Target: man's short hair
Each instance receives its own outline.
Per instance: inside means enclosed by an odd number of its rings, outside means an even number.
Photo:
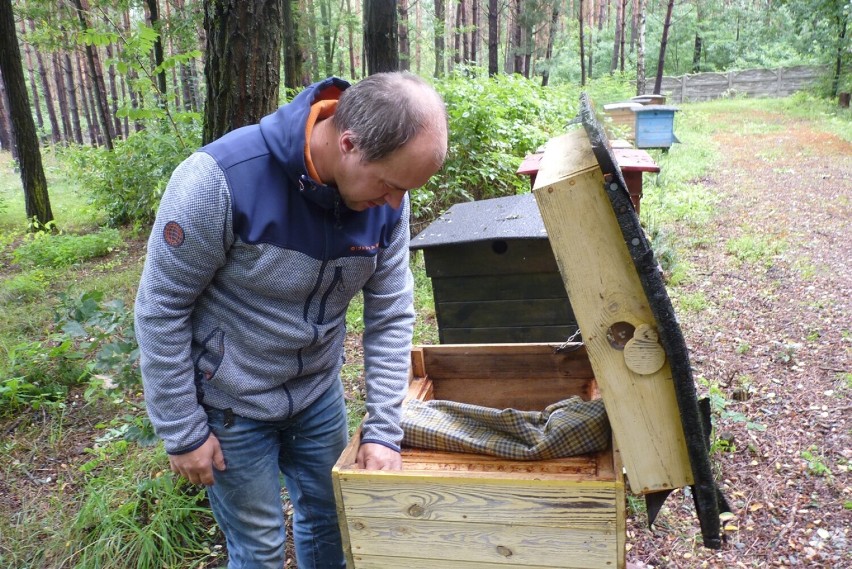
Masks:
[[[346,89],[341,95],[333,119],[334,127],[341,133],[349,130],[356,148],[362,153],[364,160],[370,162],[383,159],[424,131],[433,130],[438,134],[446,133],[447,116],[443,100],[425,80],[406,72],[388,72],[370,75]]]

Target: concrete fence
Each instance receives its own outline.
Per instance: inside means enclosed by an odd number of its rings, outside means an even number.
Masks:
[[[827,80],[831,71],[826,67],[816,66],[797,66],[773,69],[754,69],[721,73],[703,73],[673,77],[662,77],[661,94],[667,95],[667,103],[693,102],[711,100],[734,94],[755,97],[784,97],[804,89],[815,86],[821,81]],[[649,78],[645,92],[653,92],[653,78]]]

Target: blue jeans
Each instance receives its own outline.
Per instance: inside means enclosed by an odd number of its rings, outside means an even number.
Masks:
[[[346,445],[348,436],[345,404],[341,382],[337,381],[331,388],[307,409],[292,418],[278,422],[261,422],[238,416],[229,416],[223,410],[208,409],[208,420],[211,430],[219,440],[226,463],[226,471],[214,470],[215,484],[207,489],[214,515],[226,538],[229,555],[229,569],[282,569],[285,562],[285,524],[280,493],[279,470],[283,475],[294,511],[293,530],[297,562],[300,569],[341,569],[345,566],[330,471]]]

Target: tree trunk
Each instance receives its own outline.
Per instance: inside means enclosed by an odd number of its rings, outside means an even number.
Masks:
[[[118,88],[117,84],[119,79],[116,74],[115,65],[111,62],[107,69],[109,81],[110,103],[111,114],[113,119],[113,127],[116,138],[121,138],[123,133],[121,121],[118,115],[119,98],[118,97]],[[106,44],[105,49],[108,61],[112,61],[113,57],[112,44]]]
[[[13,139],[18,149],[18,162],[24,191],[26,216],[28,220],[36,219],[42,227],[53,220],[46,178],[44,172],[38,139],[26,86],[11,0],[0,0],[0,72],[3,76],[8,98]]]
[[[67,97],[67,90],[65,86],[64,76],[64,72],[61,65],[61,55],[57,52],[52,53],[52,62],[54,81],[56,88],[56,98],[59,108],[59,117],[61,117],[61,121],[62,137],[66,143],[74,140]]]
[[[164,58],[164,52],[162,40],[162,33],[160,21],[158,0],[145,0],[150,26],[159,33],[154,43],[153,49],[154,61],[156,66],[161,69],[157,74],[157,86],[162,103],[165,104],[167,91],[166,76],[165,69],[162,69]]]
[[[584,0],[578,0],[579,39],[579,53],[581,72],[581,86],[585,86],[586,82],[585,48],[584,43],[584,18],[583,16]]]
[[[435,60],[435,64],[434,77],[440,77],[444,75],[445,33],[445,7],[444,0],[434,0],[435,15],[434,28]]]
[[[256,123],[264,116],[274,111],[278,105],[280,74],[281,43],[283,26],[283,0],[204,0],[204,18],[207,35],[207,56],[205,69],[207,92],[204,115],[203,142],[206,144],[237,128]]]
[[[111,125],[106,97],[106,90],[100,65],[99,57],[97,55],[95,47],[87,44],[85,48],[89,69],[89,73],[92,84],[92,89],[94,93],[96,106],[94,114],[98,117],[103,128],[103,136],[105,145],[109,151],[113,151],[113,134],[111,131]],[[89,26],[85,14],[89,9],[87,0],[73,0],[75,5],[80,23],[83,31],[89,30]]]
[[[11,118],[9,115],[9,104],[4,81],[2,75],[2,71],[0,71],[0,150],[8,151],[11,153],[13,160],[17,161],[18,157],[17,150],[11,130]]]
[[[674,0],[668,0],[667,11],[664,23],[657,69],[655,84],[653,94],[660,94],[662,79],[664,73],[665,55],[667,44],[669,31],[671,24],[671,19],[673,8]]]
[[[316,21],[314,4],[314,0],[305,0],[305,11],[302,13],[307,23],[307,40],[310,77],[313,78],[319,76],[319,66],[316,46],[318,46]]]
[[[626,16],[627,0],[621,0],[621,10],[620,27],[621,31],[620,54],[620,69],[621,73],[624,73],[625,56],[625,46],[626,24]]]
[[[399,70],[398,21],[395,0],[364,0],[364,41],[367,69],[369,75],[381,72],[394,71]]]
[[[497,74],[499,70],[498,56],[499,38],[498,17],[499,13],[498,0],[489,0],[488,9],[488,72],[489,76],[493,76]]]
[[[298,0],[284,0],[282,5],[283,23],[283,46],[284,68],[284,84],[287,89],[294,90],[302,87],[302,67],[301,48],[299,42],[298,17],[294,15],[298,13]]]
[[[346,0],[346,8],[348,16],[346,22],[347,31],[349,46],[349,59],[350,71],[349,73],[350,79],[356,79],[356,49],[354,29],[355,27],[355,22],[351,4],[351,0]]]
[[[461,13],[462,4],[457,2],[456,7],[455,15],[451,29],[453,29],[453,52],[452,61],[454,65],[453,67],[461,62],[462,43],[461,38],[462,34]]]
[[[45,105],[48,112],[48,117],[51,125],[52,143],[59,143],[62,139],[62,132],[59,120],[56,114],[55,101],[54,102],[53,90],[50,83],[49,76],[42,53],[37,49],[35,49],[37,67],[44,94]],[[35,25],[33,21],[29,19],[28,24],[31,32],[35,32]],[[66,141],[69,133],[65,131]],[[57,92],[59,88],[57,84]]]
[[[559,17],[559,12],[560,2],[554,2],[552,8],[550,26],[547,43],[545,57],[545,67],[542,76],[542,86],[545,87],[548,85],[549,79],[553,48],[554,41],[558,25]]]
[[[327,77],[333,75],[333,44],[331,28],[331,9],[329,0],[317,0],[320,9],[321,35],[323,59],[323,75]]]
[[[472,28],[471,35],[471,46],[470,57],[472,64],[479,64],[479,46],[481,41],[480,28],[480,21],[481,17],[480,12],[480,0],[471,0],[471,24]]]
[[[417,75],[421,75],[422,43],[419,39],[415,43],[415,71]],[[419,1],[415,3],[415,15],[416,27],[417,31],[422,30],[422,5]]]
[[[616,0],[616,16],[613,49],[611,61],[610,74],[614,73],[618,65],[622,43],[622,4],[621,0]]]
[[[512,34],[514,47],[513,62],[513,73],[523,73],[523,57],[522,38],[523,34],[521,21],[522,13],[522,0],[514,0],[514,13],[513,32]]]
[[[646,89],[645,44],[646,5],[645,0],[638,0],[637,21],[637,86],[636,95],[644,95]]]
[[[96,118],[94,109],[91,84],[90,79],[86,71],[86,67],[83,63],[81,54],[77,51],[76,59],[81,96],[82,105],[89,133],[89,141],[92,146],[100,145],[101,141],[100,129]]]
[[[399,14],[399,51],[400,55],[399,60],[399,68],[403,71],[410,71],[411,54],[409,34],[409,5],[408,0],[399,0],[398,6]]]
[[[840,80],[842,71],[843,55],[844,46],[846,45],[846,41],[848,18],[848,14],[838,15],[837,14],[838,21],[841,17],[843,18],[842,22],[837,22],[840,24],[839,28],[838,39],[835,62],[835,67],[832,79],[831,90],[832,88],[832,97],[837,97],[840,85]]]
[[[26,31],[25,22],[22,18],[20,22],[21,40],[27,64],[27,69],[34,108],[36,115],[36,122],[38,129],[44,130],[44,123],[41,105],[41,100],[35,76],[35,73],[32,61],[32,46],[25,41]]]
[[[61,73],[63,88],[67,101],[67,111],[70,116],[70,124],[74,141],[78,144],[83,144],[83,140],[81,123],[74,78],[74,70],[72,61],[69,52],[65,51],[56,60],[55,65],[61,68]],[[58,64],[61,60],[61,65]]]

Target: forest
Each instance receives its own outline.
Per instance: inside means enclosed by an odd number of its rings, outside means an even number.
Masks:
[[[640,215],[685,322],[700,322],[703,331],[714,309],[709,293],[694,290],[703,281],[699,258],[719,241],[725,266],[714,274],[771,280],[760,302],[776,300],[774,274],[762,264],[773,258],[783,265],[783,239],[749,228],[721,243],[711,228],[718,203],[714,170],[726,136],[757,137],[768,147],[791,121],[837,137],[830,148],[848,161],[852,115],[841,105],[852,89],[851,3],[843,0],[0,0],[0,566],[13,568],[214,568],[225,562],[224,539],[211,516],[204,491],[170,475],[167,458],[145,414],[131,308],[145,255],[145,245],[163,191],[174,168],[198,147],[239,126],[255,123],[311,83],[333,74],[354,81],[383,70],[407,70],[430,81],[446,101],[450,125],[449,155],[443,169],[411,197],[414,234],[458,201],[471,201],[529,192],[529,179],[515,173],[525,156],[566,131],[577,112],[581,91],[598,106],[660,91],[662,76],[813,65],[823,78],[806,90],[784,100],[749,100],[733,91],[714,104],[683,104],[675,123],[682,142],[669,152],[649,151],[662,169],[652,178]],[[698,342],[700,389],[714,401],[713,464],[763,460],[754,449],[768,422],[740,412],[765,412],[725,390],[736,383],[757,391],[755,377],[712,368],[724,358]],[[660,538],[635,521],[643,518],[642,506],[630,501],[633,550],[656,567],[731,566],[731,551],[722,559],[695,552],[692,516],[673,511],[662,516],[676,537],[664,553],[653,551]],[[839,513],[825,513],[821,531],[851,509],[847,490],[839,490],[832,473],[848,472],[849,462],[818,440],[785,458],[775,470],[803,466],[812,504],[819,492],[847,493]],[[364,414],[363,362],[358,336],[363,330],[362,306],[356,300],[347,314],[347,362],[342,373],[353,430]],[[725,357],[735,363],[772,344],[772,374],[796,369],[798,343],[781,337],[750,339],[748,323]],[[416,343],[437,343],[435,309],[422,258],[414,255]],[[795,160],[809,160],[819,145],[788,156],[783,148],[755,151],[756,162],[786,185],[786,176],[801,171]],[[756,535],[770,545],[780,517],[766,496],[740,508],[765,517]],[[852,377],[842,361],[824,374],[819,392],[848,397]],[[822,166],[815,187],[832,182],[842,195],[848,178]],[[836,353],[849,355],[848,323],[836,327]],[[784,558],[801,560],[817,525]],[[848,219],[848,194],[832,205],[842,212],[829,220]],[[809,279],[819,268],[794,266]],[[810,193],[809,178],[800,184],[802,197]],[[737,448],[731,433],[749,442]],[[771,116],[772,128],[754,118]],[[610,136],[625,133],[608,123]],[[802,342],[816,342],[813,329]],[[750,566],[766,567],[764,556]]]

